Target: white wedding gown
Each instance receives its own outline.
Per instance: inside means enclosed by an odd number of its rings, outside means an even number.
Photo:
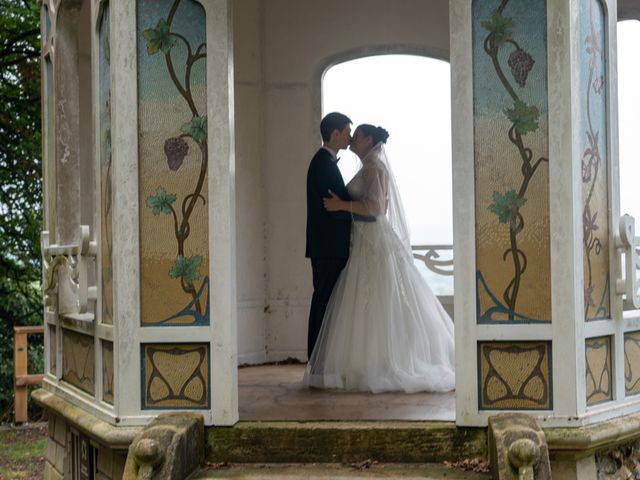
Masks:
[[[413,392],[424,391],[438,392],[454,390],[455,386],[453,325],[452,321],[415,266],[408,239],[398,234],[389,215],[394,199],[390,198],[396,186],[387,164],[375,157],[369,160],[347,186],[349,193],[354,200],[368,199],[379,203],[381,212],[374,222],[353,221],[350,257],[336,284],[328,304],[319,337],[306,369],[304,383],[318,388],[376,392],[395,391]],[[398,197],[399,216],[406,226]]]

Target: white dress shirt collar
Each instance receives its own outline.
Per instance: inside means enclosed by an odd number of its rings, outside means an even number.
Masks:
[[[328,151],[331,155],[334,162],[337,162],[338,160],[336,152],[335,152],[331,149],[328,147],[323,145],[322,148]]]

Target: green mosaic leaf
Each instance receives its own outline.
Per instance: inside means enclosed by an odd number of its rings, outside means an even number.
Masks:
[[[495,41],[497,46],[501,45],[512,38],[511,28],[513,25],[513,19],[510,17],[504,17],[501,13],[494,11],[490,20],[482,21],[481,23],[482,27],[489,31],[494,35]]]
[[[526,203],[526,199],[518,196],[517,192],[514,190],[509,190],[504,196],[495,190],[493,193],[493,203],[488,207],[490,211],[498,216],[499,222],[504,224],[508,223],[521,207]]]
[[[171,204],[176,201],[176,195],[168,194],[163,187],[157,187],[156,192],[156,196],[148,196],[146,202],[148,207],[153,209],[153,215],[159,215],[162,213],[167,214],[171,214],[172,212]]]
[[[176,263],[169,273],[172,278],[183,278],[186,284],[191,284],[200,277],[199,267],[202,262],[202,256],[192,256],[187,259],[181,255],[177,256]]]
[[[143,35],[146,40],[147,51],[149,55],[153,55],[159,51],[161,51],[167,55],[176,43],[176,39],[170,34],[170,30],[168,25],[164,19],[160,19],[155,28],[148,29],[143,32]]]
[[[520,100],[515,100],[513,109],[505,109],[504,112],[512,123],[517,133],[521,135],[526,135],[527,133],[534,132],[539,128],[538,121],[539,115],[539,111],[537,107],[528,105],[524,102]]]
[[[206,139],[207,133],[207,116],[200,116],[202,117],[195,116],[191,121],[187,123],[182,126],[182,132],[192,137],[195,141],[200,142]]]

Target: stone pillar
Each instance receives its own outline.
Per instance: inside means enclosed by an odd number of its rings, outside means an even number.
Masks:
[[[145,425],[159,414],[171,410],[189,410],[202,415],[207,425],[232,425],[238,420],[236,338],[235,194],[233,116],[233,54],[230,0],[138,0],[134,2],[76,0],[61,2],[42,1],[46,215],[47,233],[43,234],[46,369],[43,387],[46,392],[87,413],[92,419],[120,427]],[[83,430],[61,412],[71,429]]]
[[[113,109],[114,273],[116,344],[116,400],[121,424],[143,424],[164,410],[194,410],[203,415],[206,424],[233,424],[237,420],[235,250],[235,206],[233,140],[233,60],[229,1],[162,0],[113,3],[112,61],[114,66],[112,103]]]
[[[640,410],[640,403],[625,396],[624,345],[626,326],[622,313],[622,298],[613,287],[620,273],[615,241],[618,229],[618,204],[615,48],[617,14],[615,0],[556,1],[532,0],[454,0],[450,3],[453,112],[455,299],[457,361],[457,424],[462,425],[486,425],[488,416],[504,410],[527,411],[537,417],[543,427],[583,425]]]

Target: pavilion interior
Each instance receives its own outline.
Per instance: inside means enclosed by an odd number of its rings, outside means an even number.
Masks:
[[[234,3],[235,140],[238,328],[239,398],[241,420],[318,420],[322,419],[455,420],[455,394],[394,394],[334,393],[305,389],[301,384],[304,367],[300,365],[246,367],[290,359],[306,362],[307,317],[312,292],[310,263],[304,256],[306,211],[305,180],[309,161],[320,144],[318,127],[322,114],[322,78],[327,69],[338,63],[366,56],[388,54],[413,54],[449,60],[449,10],[447,0],[403,0],[396,2],[381,0],[327,0],[323,2],[292,0],[242,0]],[[640,18],[640,7],[632,0],[622,0],[618,2],[619,19]]]

